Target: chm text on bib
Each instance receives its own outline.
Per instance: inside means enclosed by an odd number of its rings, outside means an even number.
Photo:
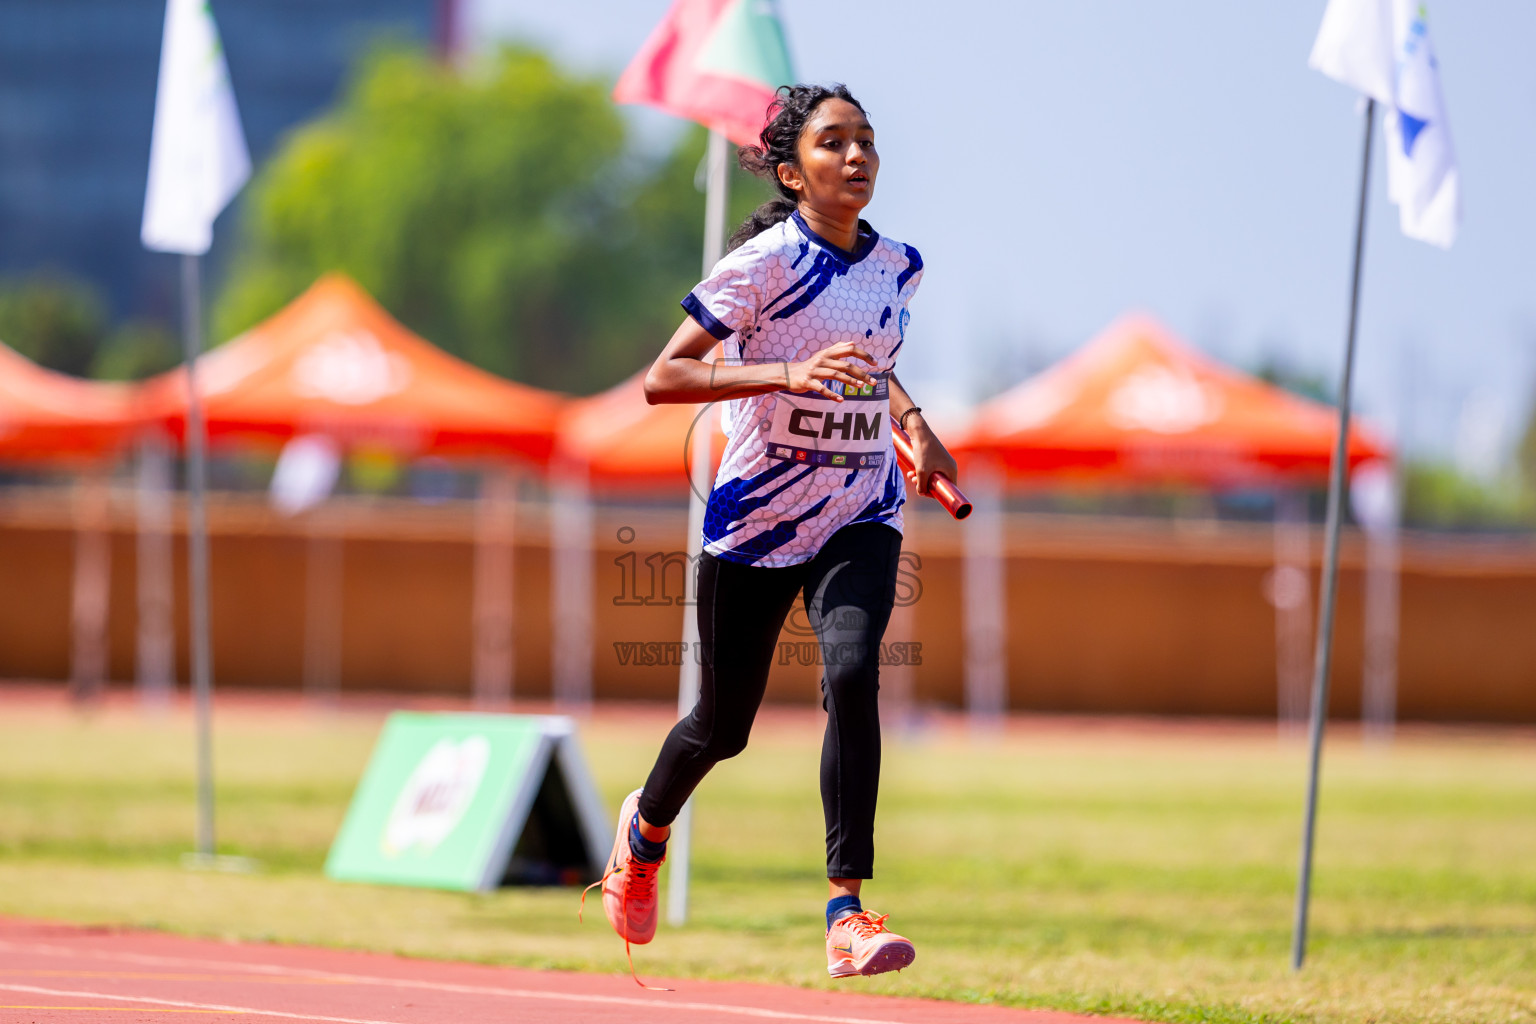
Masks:
[[[873,374],[874,384],[855,385],[829,380],[824,382],[830,391],[843,395],[842,403],[816,392],[778,392],[769,433],[766,454],[772,458],[811,465],[850,469],[873,468],[883,465],[889,442],[888,428],[889,392],[888,373]]]

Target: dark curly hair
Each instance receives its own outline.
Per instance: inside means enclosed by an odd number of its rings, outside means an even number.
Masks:
[[[829,99],[842,99],[864,112],[864,108],[842,83],[829,86],[809,85],[781,86],[768,110],[769,120],[761,132],[759,145],[742,147],[737,152],[741,168],[770,181],[780,195],[759,206],[730,236],[727,249],[731,251],[758,234],[787,219],[796,208],[799,196],[779,179],[777,169],[781,163],[798,164],[798,140],[807,123],[820,104]]]

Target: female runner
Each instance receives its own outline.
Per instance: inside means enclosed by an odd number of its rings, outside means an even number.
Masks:
[[[903,968],[915,959],[913,944],[860,904],[861,882],[871,876],[880,744],[877,692],[879,646],[893,607],[905,491],[893,454],[888,414],[911,433],[916,465],[906,481],[926,495],[936,470],[956,478],[956,465],[892,372],[909,318],[907,307],[923,273],[917,250],[877,234],[859,215],[872,198],[880,162],[865,111],[845,87],[787,86],[780,91],[758,146],[740,150],[741,166],[770,179],[780,195],[757,210],[730,238],[731,250],[681,303],[688,315],[645,377],[649,403],[704,403],[725,400],[728,442],[707,506],[697,592],[702,665],[699,703],[671,731],[644,786],[626,798],[602,890],[607,917],[627,944],[650,942],[657,923],[657,877],[670,827],[685,801],[714,764],[742,752],[764,691],[781,626],[798,595],[821,644],[826,728],[821,765],[829,886],[826,945],[830,976],[870,975]],[[726,357],[713,365],[704,358],[721,341]]]

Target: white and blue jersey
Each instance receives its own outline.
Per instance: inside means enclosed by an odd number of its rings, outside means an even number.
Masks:
[[[888,383],[909,322],[908,304],[921,279],[923,262],[916,249],[882,237],[863,223],[855,251],[847,252],[819,237],[796,212],[725,256],[681,304],[693,319],[724,344],[727,364],[763,365],[765,379],[782,380],[785,362],[799,362],[840,341],[855,341],[875,359],[875,367],[854,361],[876,378],[876,384],[845,388],[835,380],[823,382],[846,398],[840,403],[813,392],[775,392],[727,401],[721,417],[728,442],[708,501],[703,534],[704,549],[721,559],[776,568],[810,560],[836,530],[858,522],[883,522],[901,531],[905,489],[890,441]]]

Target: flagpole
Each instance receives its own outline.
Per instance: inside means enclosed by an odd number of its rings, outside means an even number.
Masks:
[[[713,434],[710,418],[711,404],[695,419],[689,443],[690,486],[687,547],[688,567],[685,577],[683,655],[679,681],[679,716],[689,715],[698,699],[702,656],[696,610],[696,571],[701,557],[706,498],[710,490]],[[729,180],[729,142],[720,132],[709,132],[706,156],[706,189],[703,275],[707,277],[724,253]],[[688,798],[672,826],[669,842],[671,865],[668,892],[668,923],[678,927],[687,921],[691,850],[692,798]]]
[[[212,777],[211,720],[211,653],[209,631],[209,578],[205,496],[206,460],[206,433],[197,384],[197,362],[202,348],[199,258],[195,253],[182,255],[183,294],[183,339],[188,391],[187,409],[189,586],[192,672],[196,727],[197,792],[196,859],[206,865],[214,858],[214,801]]]
[[[1300,971],[1305,957],[1321,750],[1328,706],[1340,534],[1346,476],[1352,388],[1375,105],[1374,99],[1367,98],[1364,116],[1364,138],[1357,211],[1352,280],[1342,381],[1340,386],[1338,431],[1331,466],[1326,525],[1323,574],[1320,586],[1320,616],[1316,644],[1310,726],[1309,773],[1296,902],[1292,954],[1292,970]]]

